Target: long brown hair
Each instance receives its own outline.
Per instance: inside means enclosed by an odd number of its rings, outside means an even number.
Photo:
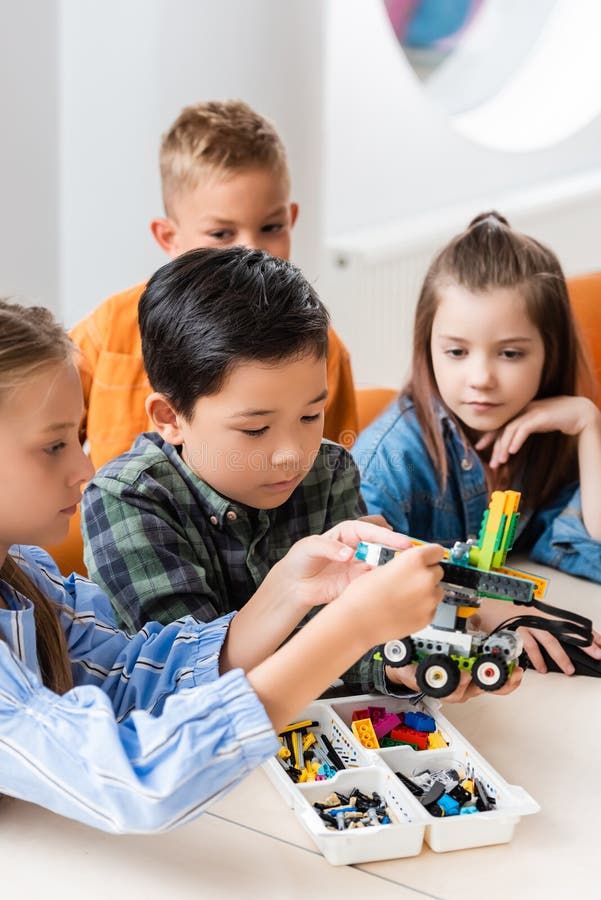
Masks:
[[[511,228],[505,218],[493,211],[478,216],[436,256],[428,271],[417,303],[414,328],[412,374],[401,395],[413,400],[426,445],[444,488],[448,474],[444,440],[433,399],[441,405],[455,422],[468,447],[470,443],[460,422],[444,404],[435,380],[431,352],[431,336],[433,321],[439,301],[439,290],[449,283],[458,284],[477,294],[496,288],[518,289],[524,298],[527,314],[541,335],[544,347],[544,364],[537,399],[562,395],[575,395],[578,387],[590,395],[594,379],[584,354],[569,300],[565,278],[558,259],[552,251],[534,239]],[[558,432],[530,435],[520,452],[494,472],[486,470],[490,489],[508,488],[521,476],[525,507],[541,506],[564,484],[577,477],[576,439]]]
[[[74,347],[63,329],[54,319],[49,310],[37,307],[26,307],[0,300],[0,408],[11,390],[23,384],[35,374],[39,374],[43,369],[66,363],[74,358]],[[0,569],[0,578],[12,588],[27,597],[34,606],[38,660],[43,681],[46,686],[58,693],[63,693],[73,686],[72,676],[66,643],[55,606],[33,582],[12,556],[8,555]]]

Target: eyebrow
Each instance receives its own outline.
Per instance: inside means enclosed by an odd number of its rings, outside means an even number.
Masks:
[[[203,221],[214,223],[221,226],[231,225],[235,224],[235,220],[224,219],[216,215],[209,214],[204,217]],[[286,209],[286,204],[282,204],[269,212],[264,218],[267,219],[284,213]]]
[[[504,337],[495,342],[498,344],[517,343],[527,343],[532,342],[533,338],[522,336],[514,336],[512,337]],[[459,342],[465,342],[466,338],[463,336],[457,336],[445,334],[438,335],[439,339],[449,340]]]
[[[230,419],[246,417],[256,417],[274,414],[277,410],[261,409],[255,409],[249,408],[230,415]],[[307,405],[313,405],[323,401],[327,398],[329,390],[325,389],[314,399],[308,402]]]
[[[58,423],[50,425],[41,430],[43,433],[56,432],[65,430],[71,428],[75,427],[75,422],[65,422],[63,423]]]

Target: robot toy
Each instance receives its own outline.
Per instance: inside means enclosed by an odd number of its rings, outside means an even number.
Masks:
[[[505,567],[506,555],[512,547],[519,516],[518,509],[520,494],[514,491],[493,492],[488,510],[484,514],[478,539],[455,543],[442,562],[444,597],[438,607],[432,624],[410,636],[386,643],[383,650],[384,662],[393,667],[404,666],[413,662],[417,663],[416,680],[421,691],[428,696],[444,698],[457,689],[461,670],[469,671],[473,680],[483,691],[496,691],[505,684],[516,665],[523,648],[520,637],[510,628],[501,628],[490,634],[468,628],[469,619],[479,607],[482,598],[489,597],[520,604],[544,607],[535,602],[544,597],[547,581],[532,575]],[[401,551],[379,545],[362,542],[357,546],[356,557],[372,565],[383,565]],[[413,544],[423,543],[412,539]]]

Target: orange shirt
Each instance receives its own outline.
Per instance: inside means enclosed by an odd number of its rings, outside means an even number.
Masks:
[[[85,411],[82,432],[89,442],[91,459],[96,469],[129,448],[140,431],[153,430],[146,414],[144,403],[151,390],[143,365],[137,314],[139,300],[145,287],[144,283],[111,297],[73,328],[71,336],[82,353],[79,367],[83,386]],[[325,410],[324,437],[349,447],[357,433],[357,409],[349,353],[337,334],[330,327],[327,366],[329,395]]]

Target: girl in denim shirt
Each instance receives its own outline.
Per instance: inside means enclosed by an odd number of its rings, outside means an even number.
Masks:
[[[387,541],[400,549],[408,547],[407,539],[365,521],[340,523],[323,535],[313,535],[298,542],[268,574],[242,611],[203,624],[188,616],[165,626],[150,622],[136,634],[127,635],[116,627],[108,599],[95,584],[74,574],[64,580],[47,552],[24,544],[55,542],[62,538],[92,469],[77,440],[83,404],[72,344],[47,310],[0,303],[0,715],[0,792],[25,799],[107,831],[153,832],[184,824],[281,747],[276,733],[370,647],[428,624],[443,593],[440,587],[442,548],[433,546],[408,549],[389,565],[370,571],[353,556],[359,540]],[[314,605],[327,603],[284,647],[282,641]]]
[[[491,491],[511,488],[522,492],[521,518],[515,547],[537,561],[601,583],[601,414],[593,402],[581,393],[584,386],[590,387],[590,375],[578,337],[563,273],[555,254],[535,240],[510,228],[505,219],[494,212],[480,215],[436,256],[426,276],[416,308],[411,378],[399,397],[359,438],[352,452],[362,474],[362,491],[370,513],[383,515],[395,530],[448,546],[458,539],[477,534]],[[553,636],[535,634],[564,671],[571,671],[571,663]],[[525,646],[536,669],[546,670],[532,633],[525,637]],[[592,646],[589,654],[601,657],[601,647]]]

